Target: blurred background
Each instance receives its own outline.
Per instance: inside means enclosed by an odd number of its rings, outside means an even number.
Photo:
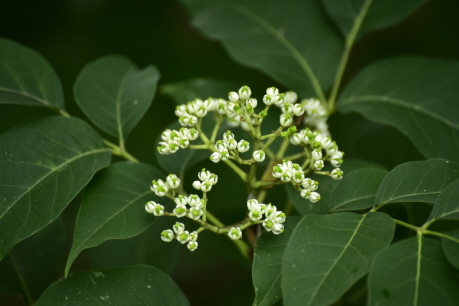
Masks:
[[[161,85],[182,81],[192,78],[205,77],[238,82],[238,86],[249,85],[259,97],[267,86],[276,86],[283,90],[288,90],[257,71],[234,62],[219,43],[209,40],[192,27],[190,17],[179,1],[171,0],[9,0],[0,0],[0,37],[10,39],[34,49],[46,58],[56,71],[63,85],[67,109],[70,114],[84,118],[73,99],[72,88],[77,75],[86,64],[104,55],[117,54],[126,56],[140,67],[152,64],[158,68],[161,74],[158,92],[149,111],[127,140],[127,147],[131,154],[146,163],[158,165],[154,154],[156,147],[155,138],[165,126],[175,120],[173,101],[161,93]],[[192,305],[250,305],[254,295],[250,277],[250,264],[242,259],[226,239],[214,239],[215,235],[208,235],[200,244],[200,251],[191,253],[184,249],[170,251],[176,255],[157,261],[157,265],[172,276],[188,297]],[[459,0],[436,0],[427,3],[400,24],[368,35],[355,46],[344,78],[344,82],[364,66],[381,58],[405,54],[414,54],[447,59],[459,59]],[[368,122],[357,114],[343,115],[336,114],[331,119],[331,129],[334,137],[349,157],[373,156],[373,161],[383,164],[389,169],[402,162],[423,158],[406,138],[396,130]],[[2,104],[0,108],[0,133],[21,121],[51,113],[45,109]],[[73,224],[79,203],[78,198],[65,210],[63,223],[66,230],[63,245],[68,248],[71,242]],[[26,305],[20,292],[8,295],[7,300],[0,287],[0,305]],[[104,264],[88,260],[91,256],[84,252],[74,270],[98,267]],[[388,150],[386,145],[379,140],[389,138],[394,140],[400,150]],[[170,264],[171,258],[178,258],[177,265]],[[57,272],[53,278],[60,278],[63,273]],[[57,270],[62,269],[63,263],[57,265]],[[124,247],[114,244],[113,249]],[[67,248],[64,253],[64,260],[68,253]],[[228,175],[227,183],[233,179]],[[97,256],[105,256],[103,251]]]

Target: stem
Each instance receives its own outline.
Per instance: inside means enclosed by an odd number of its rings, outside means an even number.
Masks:
[[[418,231],[419,229],[419,227],[414,226],[410,224],[397,219],[393,219],[395,223],[408,228],[414,230],[414,231]]]
[[[451,240],[457,243],[459,243],[459,239],[456,238],[442,233],[428,230],[424,229],[422,231],[423,234],[429,234],[444,238]]]
[[[127,160],[137,163],[139,162],[137,159],[130,154],[124,149],[114,144],[109,141],[104,139],[103,141],[110,149],[111,147],[111,152],[113,155],[125,157],[124,158]]]
[[[237,173],[244,182],[247,180],[247,174],[241,169],[239,167],[229,160],[225,160],[224,162]]]
[[[332,87],[329,99],[329,103],[328,108],[330,112],[333,112],[335,108],[335,104],[337,95],[349,56],[355,39],[367,12],[371,4],[372,0],[365,0],[365,1],[357,17],[356,18],[351,30],[348,35],[345,42],[345,46],[338,68]]]
[[[215,143],[216,137],[219,129],[224,119],[222,116],[218,116],[217,121],[212,132],[210,140],[211,143]]]
[[[279,160],[282,160],[284,156],[285,152],[287,149],[289,144],[289,140],[288,139],[284,139],[277,153],[277,157],[275,157]]]
[[[211,213],[208,211],[206,212],[207,218],[210,222],[211,222],[216,226],[221,227],[225,227],[225,225],[217,218]]]
[[[33,305],[34,302],[33,301],[31,294],[29,290],[26,282],[20,270],[13,254],[11,251],[9,255],[12,263],[12,265],[17,275],[24,293],[29,304],[29,305]]]

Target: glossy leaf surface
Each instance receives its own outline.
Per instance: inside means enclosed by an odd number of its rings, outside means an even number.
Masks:
[[[355,111],[360,113],[372,121],[393,126],[405,134],[426,158],[445,158],[459,163],[459,108],[459,88],[452,80],[459,80],[459,62],[410,56],[382,60],[367,67],[354,78],[345,89],[337,107],[344,112]]]
[[[409,162],[396,167],[385,177],[378,190],[375,201],[377,205],[382,205],[390,203],[403,202],[421,202],[434,203],[441,192],[450,184],[455,180],[459,178],[459,166],[452,162],[440,159],[432,159],[432,160]]]
[[[339,34],[330,22],[319,1],[311,1],[295,0],[284,2],[272,0],[234,1],[216,0],[183,0],[184,4],[188,7],[194,18],[192,23],[212,39],[220,40],[231,55],[240,63],[259,69],[281,83],[303,95],[317,93],[317,87],[328,88],[332,81],[338,62],[342,46],[342,40]]]
[[[373,207],[377,191],[381,182],[387,174],[388,170],[367,168],[365,169],[357,170],[344,176],[341,181],[335,189],[333,193],[331,204],[332,204],[332,210],[338,211],[349,210],[358,210]]]
[[[33,234],[54,220],[74,197],[89,181],[96,171],[109,165],[111,157],[110,151],[104,147],[102,140],[96,132],[87,124],[80,119],[51,116],[23,124],[9,130],[0,136],[0,195],[0,258],[4,257],[14,244]]]
[[[444,238],[442,238],[442,241],[443,249],[447,258],[452,265],[457,269],[459,269],[459,233],[459,229],[447,233],[448,235],[453,237],[454,238],[458,241],[454,241],[450,239]]]
[[[0,38],[0,104],[17,104],[37,106],[45,106],[64,110],[64,100],[61,83],[57,75],[49,63],[39,54],[35,51],[17,43],[6,39]]]
[[[422,237],[414,237],[395,243],[375,257],[368,279],[369,292],[368,305],[374,305],[386,306],[398,305],[402,306],[407,305],[426,306],[435,305],[456,306],[459,299],[458,278],[457,274],[447,261],[443,253],[440,242],[435,240]]]
[[[343,0],[339,1],[333,0],[322,0],[327,11],[338,26],[345,37],[347,37],[355,23],[361,23],[358,32],[356,36],[359,38],[372,31],[387,27],[399,22],[408,16],[420,6],[428,0],[406,0],[402,1],[374,0]]]
[[[434,205],[432,212],[427,221],[442,219],[450,219],[459,220],[459,180],[456,180],[447,187],[443,191],[438,197]]]
[[[284,255],[283,264],[282,287],[284,295],[284,304],[289,306],[328,305],[333,303],[357,281],[368,272],[372,260],[375,255],[389,245],[392,239],[395,225],[391,218],[386,214],[380,213],[369,213],[365,216],[345,212],[322,216],[311,215],[305,216],[297,226],[291,238]]]
[[[66,279],[61,279],[49,287],[34,305],[39,306],[60,306],[81,305],[90,306],[111,305],[115,306],[136,305],[146,305],[185,306],[189,304],[186,298],[180,289],[171,278],[156,268],[148,266],[134,266],[128,267],[78,272],[71,275]]]
[[[165,179],[163,172],[151,166],[145,164],[128,162],[119,162],[100,172],[88,186],[83,195],[82,201],[76,221],[73,242],[66,268],[67,273],[73,261],[82,250],[98,245],[109,239],[120,239],[132,237],[144,231],[155,219],[153,215],[147,213],[144,208],[147,201],[154,200],[162,202],[150,189],[151,181],[155,179]]]
[[[140,71],[133,63],[126,58],[118,56],[106,56],[88,64],[80,73],[74,85],[74,92],[77,103],[89,119],[98,127],[109,134],[117,137],[121,140],[125,140],[127,136],[145,113],[150,105],[156,91],[157,82],[159,78],[159,71],[153,66],[148,66]]]
[[[302,218],[294,216],[287,218],[284,224],[285,231],[280,235],[275,235],[272,233],[264,231],[257,241],[255,248],[253,265],[252,270],[252,277],[256,295],[254,305],[261,306],[268,306],[273,304],[282,298],[281,282],[282,272],[282,262],[284,253],[294,229],[301,219]]]

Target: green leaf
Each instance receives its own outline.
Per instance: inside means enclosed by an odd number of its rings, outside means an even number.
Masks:
[[[128,162],[119,162],[100,172],[88,186],[83,195],[81,206],[76,219],[73,242],[66,268],[66,275],[71,265],[80,252],[84,249],[98,245],[107,240],[129,238],[139,234],[152,224],[154,217],[146,212],[144,207],[147,201],[152,200],[164,203],[150,190],[151,180],[159,178],[165,179],[165,173],[151,166],[145,164]]]
[[[90,126],[80,119],[51,116],[17,126],[0,135],[0,206],[0,259],[4,257],[14,244],[32,235],[58,217],[66,206],[89,181],[96,171],[109,165],[111,157],[110,150],[104,147],[102,140]]]
[[[324,11],[320,1],[311,1],[295,0],[282,2],[274,0],[231,1],[219,0],[181,0],[189,8],[193,17],[193,24],[211,38],[221,41],[232,57],[242,64],[259,69],[290,89],[295,90],[302,95],[310,95],[314,93],[323,100],[323,91],[329,88],[339,61],[343,43],[341,37],[330,22]]]
[[[148,305],[155,306],[160,305],[175,306],[190,305],[180,288],[175,284],[171,278],[156,268],[147,266],[133,266],[120,268],[78,272],[71,275],[66,279],[59,280],[48,288],[33,306],[60,306],[81,305],[90,306],[111,305],[115,306],[138,305]]]
[[[372,265],[368,280],[369,292],[368,305],[378,305],[383,306],[404,305],[429,306],[434,305],[451,306],[456,305],[459,299],[458,280],[457,273],[447,262],[438,241],[419,236],[397,242],[376,256]]]
[[[390,26],[399,22],[408,16],[420,6],[428,1],[426,0],[411,0],[399,1],[377,0],[343,0],[339,1],[333,0],[322,0],[327,11],[332,18],[334,20],[345,37],[347,37],[355,23],[361,23],[356,37],[360,38],[369,32]]]
[[[195,99],[201,99],[203,100],[209,97],[227,99],[228,92],[233,91],[237,91],[242,85],[234,82],[204,78],[196,78],[181,82],[166,84],[160,87],[160,92],[174,100],[177,105],[186,103]]]
[[[456,241],[442,237],[442,244],[444,252],[447,258],[452,265],[457,269],[459,269],[459,229],[454,230],[454,231],[447,233],[450,237],[451,236],[458,240]]]
[[[447,60],[441,60],[406,56],[380,61],[367,67],[351,81],[344,91],[337,107],[343,112],[356,111],[373,121],[393,126],[406,135],[426,158],[443,158],[459,162],[459,108],[459,88],[452,80],[459,80],[459,62]]]
[[[141,264],[153,266],[168,274],[172,274],[175,268],[179,252],[185,247],[177,241],[170,243],[166,243],[160,238],[160,234],[164,229],[171,228],[171,223],[173,219],[165,217],[155,218],[152,225],[148,227],[145,231],[134,237],[125,239],[108,240],[97,246],[85,250],[82,255],[86,253],[91,269],[114,268],[124,266],[141,265]]]
[[[335,189],[333,193],[331,202],[332,210],[338,211],[351,210],[358,210],[373,207],[375,203],[375,197],[380,184],[388,172],[387,170],[375,168],[367,168],[365,169],[357,170],[343,176],[342,180]]]
[[[57,219],[34,235],[16,244],[9,254],[4,260],[0,261],[0,296],[4,297],[8,293],[21,297],[25,300],[23,289],[19,277],[20,272],[33,300],[35,300],[44,292],[46,288],[61,276],[62,267],[67,253],[67,235],[63,217],[58,217]]]
[[[6,39],[0,38],[0,104],[16,104],[38,106],[45,106],[58,109],[64,111],[64,100],[61,83],[57,75],[51,66],[40,54],[29,48],[12,41]]]
[[[427,222],[436,220],[441,219],[450,219],[459,220],[459,180],[456,180],[447,187],[443,191],[438,197],[433,207],[432,212],[427,221]]]
[[[319,187],[317,191],[321,196],[321,200],[314,204],[307,200],[301,197],[300,192],[297,190],[290,184],[285,184],[286,191],[296,210],[302,215],[313,214],[327,214],[332,208],[332,196],[336,187],[342,182],[320,175],[311,175],[312,179],[319,181]],[[384,167],[374,163],[362,160],[354,159],[346,160],[344,164],[340,167],[344,172],[343,179],[354,171],[361,169],[368,168],[377,169],[383,171]]]
[[[137,69],[133,63],[126,58],[118,56],[105,56],[85,66],[79,75],[74,86],[74,92],[77,103],[89,119],[98,127],[109,134],[119,138],[120,141],[124,141],[132,130],[148,109],[155,94],[159,75],[158,70],[153,66],[148,66],[142,70]]]
[[[284,295],[284,304],[290,306],[299,305],[303,306],[312,305],[329,305],[337,300],[357,281],[368,272],[372,260],[375,255],[389,245],[393,237],[395,224],[387,214],[379,213],[369,213],[364,216],[357,214],[344,212],[336,214],[322,216],[310,215],[304,217],[297,226],[291,238],[284,255],[283,266],[282,287]]]
[[[431,159],[433,160],[409,162],[402,164],[394,168],[383,180],[377,192],[375,201],[376,205],[384,205],[389,203],[410,202],[419,202],[434,203],[441,192],[450,184],[455,180],[459,178],[459,166],[452,162],[440,159]]]
[[[257,241],[254,251],[254,257],[252,271],[252,277],[256,295],[254,305],[261,306],[269,306],[280,300],[282,297],[281,285],[282,265],[282,260],[284,253],[294,229],[301,219],[300,217],[287,217],[285,224],[284,222],[285,230],[281,235],[275,235],[270,232],[264,231]]]

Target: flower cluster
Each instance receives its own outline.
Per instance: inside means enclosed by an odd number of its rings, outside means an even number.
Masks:
[[[161,239],[166,242],[170,242],[175,239],[183,244],[187,243],[187,246],[190,251],[195,251],[198,246],[197,237],[198,239],[198,232],[196,231],[190,232],[185,230],[184,223],[176,222],[173,226],[172,230],[168,229],[169,230],[164,230],[161,234]]]
[[[264,228],[268,231],[272,231],[275,235],[281,234],[284,230],[283,224],[285,221],[286,217],[285,213],[277,210],[276,206],[269,204],[268,205],[260,203],[255,199],[251,199],[247,201],[247,206],[249,210],[249,218],[253,221],[258,221],[262,219],[264,213],[265,218],[262,224]]]
[[[157,148],[160,153],[166,155],[177,152],[180,148],[183,149],[188,148],[190,141],[197,139],[199,133],[196,129],[192,128],[189,129],[184,127],[179,130],[180,131],[167,129],[161,135],[162,140]]]
[[[166,179],[166,182],[160,179],[152,181],[151,189],[157,196],[161,197],[165,196],[168,192],[169,190],[173,190],[177,189],[180,185],[180,179],[174,174],[169,174]]]
[[[235,156],[241,153],[247,152],[250,148],[249,142],[243,139],[238,142],[235,139],[235,135],[229,130],[223,134],[223,138],[221,140],[217,140],[214,146],[216,151],[211,154],[210,160],[217,163],[221,160],[223,161],[227,160],[231,156]]]

